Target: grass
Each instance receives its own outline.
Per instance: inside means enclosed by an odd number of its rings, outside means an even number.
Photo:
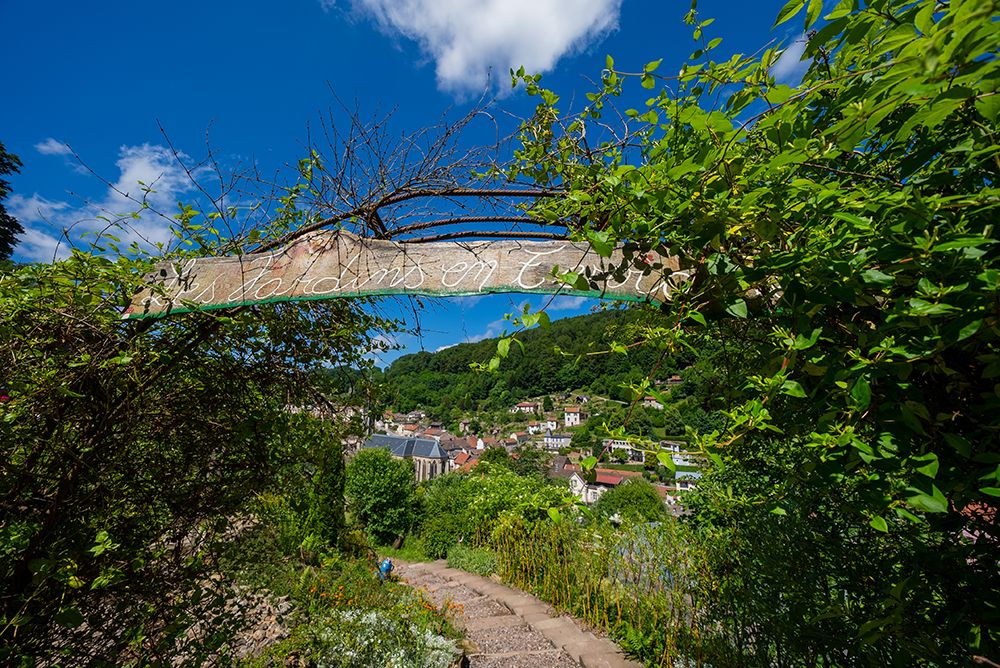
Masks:
[[[423,542],[418,536],[407,536],[402,546],[398,549],[390,546],[376,546],[376,551],[381,558],[395,558],[410,562],[426,562],[434,560],[426,554],[423,547]]]
[[[454,545],[448,552],[447,562],[450,567],[487,577],[493,574],[497,568],[497,554],[490,548],[475,548],[462,545]]]

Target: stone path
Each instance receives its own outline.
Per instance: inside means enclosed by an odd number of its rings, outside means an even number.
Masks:
[[[466,650],[470,668],[615,668],[637,668],[642,664],[626,659],[615,643],[584,630],[569,616],[559,615],[547,604],[532,596],[483,577],[447,567],[446,561],[410,564],[395,560],[395,573],[410,585],[425,591],[436,604],[443,605],[449,602],[460,607],[456,612],[456,623],[464,629],[468,640]]]

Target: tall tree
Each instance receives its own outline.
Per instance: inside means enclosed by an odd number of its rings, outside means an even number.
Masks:
[[[17,155],[7,152],[3,143],[0,141],[0,260],[5,260],[9,258],[17,241],[16,237],[24,232],[23,228],[15,218],[7,212],[4,203],[10,193],[10,183],[2,177],[13,173],[19,173],[22,164]]]

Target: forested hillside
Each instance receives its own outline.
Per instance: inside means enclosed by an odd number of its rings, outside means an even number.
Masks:
[[[628,354],[608,353],[610,340],[639,341],[644,335],[640,311],[614,310],[555,321],[548,327],[525,332],[518,337],[525,347],[512,346],[509,359],[496,374],[477,373],[470,368],[471,363],[487,361],[496,351],[497,339],[457,345],[434,353],[422,352],[398,358],[385,372],[386,379],[398,394],[394,398],[395,409],[405,411],[420,407],[441,418],[456,410],[501,409],[526,398],[548,393],[581,390],[623,400],[632,398],[621,383],[646,378],[655,367],[655,378],[664,378],[691,363],[689,358],[665,358],[656,366],[661,352],[645,346],[634,347]]]

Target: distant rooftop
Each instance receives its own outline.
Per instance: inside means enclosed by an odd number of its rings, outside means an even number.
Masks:
[[[389,449],[395,456],[404,458],[417,457],[436,459],[447,459],[447,454],[435,440],[382,434],[374,434],[365,442],[364,447],[369,448],[380,447]]]

